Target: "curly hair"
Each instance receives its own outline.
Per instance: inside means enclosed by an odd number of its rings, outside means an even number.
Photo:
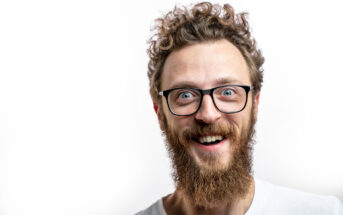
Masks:
[[[212,4],[208,2],[202,2],[189,9],[185,7],[181,8],[176,7],[161,18],[156,19],[155,32],[149,41],[148,55],[150,59],[148,65],[148,75],[150,83],[150,93],[153,101],[161,102],[158,95],[161,85],[161,76],[164,64],[170,53],[174,51],[190,45],[208,41],[214,41],[224,39],[228,40],[239,49],[245,60],[250,71],[250,76],[254,89],[254,93],[260,92],[263,80],[263,70],[262,66],[264,61],[261,51],[257,49],[255,40],[251,35],[247,18],[247,13],[241,13],[235,14],[234,9],[228,4],[224,4],[223,7],[217,4]]]

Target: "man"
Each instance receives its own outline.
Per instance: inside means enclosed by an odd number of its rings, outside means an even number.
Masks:
[[[255,123],[257,118],[259,99],[263,76],[262,66],[264,59],[249,31],[249,26],[244,14],[235,14],[233,8],[228,5],[220,6],[205,2],[195,5],[191,8],[176,8],[163,17],[157,20],[156,33],[150,41],[149,55],[150,59],[149,66],[150,91],[157,116],[166,141],[168,150],[173,163],[176,186],[175,192],[161,199],[139,214],[279,214],[343,214],[342,204],[334,197],[321,196],[279,187],[257,179],[252,176],[252,149]]]

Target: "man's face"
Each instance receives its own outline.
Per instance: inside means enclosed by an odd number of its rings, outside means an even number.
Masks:
[[[209,206],[212,200],[218,202],[223,196],[211,199],[210,195],[217,195],[218,189],[214,189],[212,194],[205,193],[209,190],[207,186],[211,183],[213,178],[224,177],[222,182],[215,183],[219,189],[232,189],[225,181],[231,180],[234,185],[241,178],[247,178],[250,173],[251,158],[249,144],[253,131],[253,126],[257,112],[259,96],[252,97],[252,93],[249,93],[246,107],[243,111],[233,114],[223,114],[214,105],[210,95],[204,95],[200,109],[194,114],[190,116],[176,116],[170,113],[165,99],[162,100],[162,107],[158,107],[157,112],[162,130],[164,130],[168,143],[168,148],[171,154],[176,172],[176,178],[178,185],[189,191],[189,195],[195,194],[197,188],[201,190],[194,197],[204,195],[206,200],[200,199],[198,205]],[[225,39],[218,41],[201,43],[189,46],[172,52],[168,57],[163,68],[161,89],[164,90],[181,87],[208,89],[228,84],[251,85],[249,70],[243,57],[238,49]],[[215,137],[219,139],[219,143],[206,146],[201,141]],[[193,181],[189,178],[202,178],[205,183],[203,189],[200,181]],[[201,201],[208,201],[202,205]],[[241,183],[242,187],[248,184]],[[192,183],[199,185],[195,187]]]

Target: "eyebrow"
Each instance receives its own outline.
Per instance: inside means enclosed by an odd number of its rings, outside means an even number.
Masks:
[[[181,81],[171,85],[169,88],[169,89],[180,88],[200,88],[197,82],[191,81]],[[222,85],[237,84],[242,84],[242,82],[235,79],[229,78],[219,78],[214,81],[215,87],[218,86]]]
[[[170,89],[177,88],[198,88],[197,84],[195,83],[197,82],[189,81],[182,81],[178,82],[174,84],[173,84],[169,87]]]
[[[243,84],[242,82],[236,79],[232,78],[219,78],[215,80],[215,85],[220,85],[235,84]]]

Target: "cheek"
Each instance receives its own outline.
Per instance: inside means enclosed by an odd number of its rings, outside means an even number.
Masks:
[[[166,102],[163,102],[162,108],[162,113],[165,120],[166,126],[167,126],[171,129],[176,130],[174,131],[179,131],[188,126],[190,126],[189,121],[190,121],[189,118],[191,117],[186,117],[176,116],[172,114],[169,110],[167,105]]]
[[[246,107],[243,111],[238,113],[232,114],[227,114],[225,117],[226,120],[230,123],[231,123],[241,130],[247,127],[250,121],[250,115],[251,109],[250,107]]]
[[[243,124],[242,112],[238,113],[232,114],[226,114],[228,115],[224,116],[225,120],[231,124],[235,125],[237,128],[241,129]]]
[[[174,130],[178,131],[182,131],[187,128],[191,128],[194,127],[193,118],[190,116],[186,116],[184,117],[180,116],[176,116],[169,114],[168,119],[169,125],[174,128]]]

